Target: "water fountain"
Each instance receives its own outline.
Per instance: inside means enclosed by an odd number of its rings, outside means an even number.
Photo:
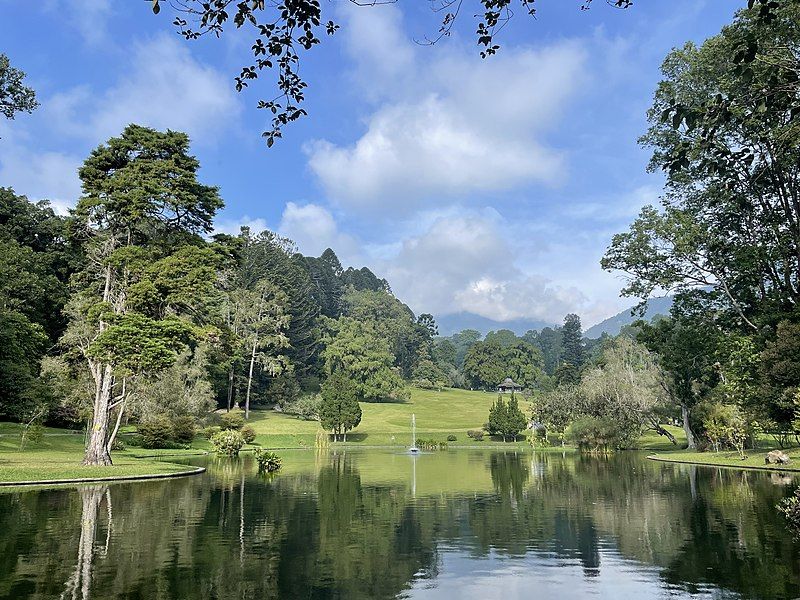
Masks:
[[[411,421],[412,435],[412,443],[410,449],[409,447],[409,452],[413,454],[417,454],[421,451],[416,446],[416,442],[415,419],[415,414],[412,413]]]

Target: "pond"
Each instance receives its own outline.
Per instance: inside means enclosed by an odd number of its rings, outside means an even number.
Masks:
[[[792,540],[775,505],[800,483],[785,475],[655,463],[634,452],[603,458],[548,453],[454,450],[415,457],[376,450],[318,452],[283,451],[284,469],[271,479],[257,474],[253,459],[202,458],[191,462],[209,467],[204,475],[173,480],[41,490],[9,491],[0,494],[0,598],[129,598],[144,599],[245,598],[439,599],[462,598],[660,598],[664,597],[787,598],[800,596],[800,546]]]

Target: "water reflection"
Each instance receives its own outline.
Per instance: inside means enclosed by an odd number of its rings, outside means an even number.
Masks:
[[[800,555],[774,506],[797,485],[788,476],[653,463],[631,454],[602,458],[507,452],[458,451],[414,457],[374,452],[285,453],[285,471],[273,478],[260,477],[250,460],[209,459],[205,476],[172,481],[0,494],[0,598],[299,598],[375,598],[528,597],[533,593],[563,597],[647,597],[673,594],[757,598],[788,598],[800,595]]]

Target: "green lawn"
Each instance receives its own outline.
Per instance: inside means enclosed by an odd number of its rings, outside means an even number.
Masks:
[[[20,437],[20,425],[11,423],[0,423],[0,482],[106,477],[115,476],[137,476],[155,474],[175,473],[188,470],[187,466],[152,459],[165,451],[154,451],[139,449],[130,449],[113,454],[114,465],[107,467],[86,467],[81,465],[84,438],[81,432],[71,432],[64,430],[46,428],[42,439],[26,444],[24,451],[19,449]],[[173,452],[187,452],[178,450]]]
[[[443,391],[411,389],[411,401],[399,403],[361,403],[362,419],[360,425],[347,436],[347,445],[374,446],[408,446],[410,442],[411,414],[416,414],[417,438],[445,441],[449,434],[456,435],[458,441],[450,442],[450,446],[469,446],[482,447],[494,445],[513,447],[515,443],[484,437],[483,442],[477,442],[465,435],[469,429],[480,430],[488,418],[489,407],[496,398],[498,394],[445,388]],[[283,448],[314,447],[319,425],[316,421],[307,421],[273,411],[256,410],[251,412],[249,424],[255,429],[257,436],[256,442],[264,447]],[[530,414],[530,406],[520,397],[520,407],[526,414]],[[525,440],[521,439],[515,445],[528,445]]]

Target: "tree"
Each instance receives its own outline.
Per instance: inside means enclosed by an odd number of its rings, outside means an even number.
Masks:
[[[361,321],[348,317],[342,317],[336,320],[326,320],[327,333],[324,338],[325,348],[322,353],[326,371],[329,376],[340,371],[355,384],[359,399],[378,401],[395,397],[403,388],[403,381],[393,368],[394,359],[386,339],[377,333],[371,321]]]
[[[604,419],[614,424],[615,436],[614,443],[621,447],[630,448],[635,446],[644,429],[649,429],[668,438],[674,445],[676,441],[673,435],[662,426],[660,420],[665,413],[664,407],[666,403],[665,392],[662,387],[663,375],[653,355],[643,346],[626,337],[620,336],[602,354],[602,365],[588,370],[583,377],[579,388],[581,396],[585,401],[583,411],[586,416]]]
[[[427,330],[428,334],[432,338],[438,336],[438,327],[433,316],[428,313],[423,313],[418,316],[417,320],[417,324]]]
[[[9,120],[14,119],[16,113],[24,112],[31,113],[40,105],[36,100],[34,90],[24,85],[25,73],[11,66],[9,58],[4,54],[0,52],[0,113]]]
[[[560,363],[567,363],[573,366],[576,370],[580,371],[586,361],[585,351],[582,336],[582,331],[580,317],[575,314],[569,314],[565,317],[563,327],[561,328],[562,340],[561,344],[562,348],[560,359]]]
[[[666,376],[660,381],[663,388],[671,402],[680,408],[683,428],[686,435],[688,448],[696,449],[696,441],[692,425],[691,412],[694,406],[709,394],[718,381],[718,374],[714,367],[714,353],[718,339],[718,334],[708,322],[696,316],[683,315],[674,310],[672,318],[662,319],[653,324],[638,322],[640,332],[637,339],[646,347],[656,355],[657,361]]]
[[[93,151],[79,171],[84,193],[75,210],[88,263],[80,278],[81,286],[69,305],[71,322],[62,342],[79,350],[86,360],[95,384],[91,426],[83,464],[111,464],[110,449],[124,410],[130,378],[167,368],[190,340],[197,335],[191,320],[202,320],[202,309],[216,285],[216,255],[211,251],[188,243],[200,241],[195,234],[210,231],[213,214],[223,205],[215,188],[197,182],[198,161],[188,153],[189,140],[185,134],[169,131],[164,133],[130,124],[120,137],[111,139]],[[116,426],[109,428],[113,409],[117,409]]]
[[[676,290],[719,312],[727,312],[727,329],[742,328],[755,332],[765,325],[772,326],[800,303],[800,174],[794,166],[800,159],[798,82],[800,78],[800,56],[795,42],[800,34],[800,5],[796,2],[750,3],[750,8],[739,11],[733,23],[698,47],[690,43],[668,54],[662,67],[663,77],[648,115],[651,127],[641,141],[653,151],[650,170],[664,169],[667,174],[666,191],[660,209],[646,206],[627,232],[615,235],[602,263],[604,268],[622,270],[630,278],[622,293],[646,299],[660,290]]]
[[[322,400],[319,407],[319,416],[322,427],[333,431],[335,437],[342,435],[345,442],[347,432],[357,427],[361,419],[362,411],[358,402],[358,387],[343,370],[334,373],[323,383],[321,391]]]
[[[309,50],[321,42],[322,31],[331,36],[340,28],[333,20],[325,20],[320,0],[296,0],[292,2],[273,3],[256,0],[248,2],[236,2],[232,0],[186,0],[182,2],[165,2],[161,0],[150,0],[153,13],[159,14],[164,5],[173,8],[175,13],[174,24],[185,39],[195,40],[207,34],[220,38],[231,23],[237,29],[249,30],[254,39],[251,45],[253,57],[241,70],[235,81],[236,91],[242,91],[265,70],[275,70],[278,92],[277,97],[270,100],[259,100],[257,108],[269,111],[272,115],[271,128],[261,133],[269,147],[282,136],[283,127],[307,114],[302,105],[307,84],[300,76],[300,52]],[[432,45],[449,36],[459,14],[466,14],[469,9],[477,18],[476,40],[483,58],[493,55],[500,49],[495,37],[512,18],[516,8],[530,15],[536,15],[535,0],[449,0],[443,4],[433,3],[432,10],[441,16],[438,32],[434,39],[424,38]],[[396,0],[378,0],[367,2],[360,0],[349,0],[353,5],[362,6],[392,3]],[[632,0],[612,0],[608,3],[620,8],[627,8],[633,4]],[[583,10],[589,7],[592,0],[582,0],[578,4]]]
[[[518,402],[515,395],[513,394],[507,403],[500,394],[490,408],[488,424],[490,434],[501,434],[505,442],[509,436],[515,441],[517,435],[527,427],[527,420],[524,414],[519,408]]]

